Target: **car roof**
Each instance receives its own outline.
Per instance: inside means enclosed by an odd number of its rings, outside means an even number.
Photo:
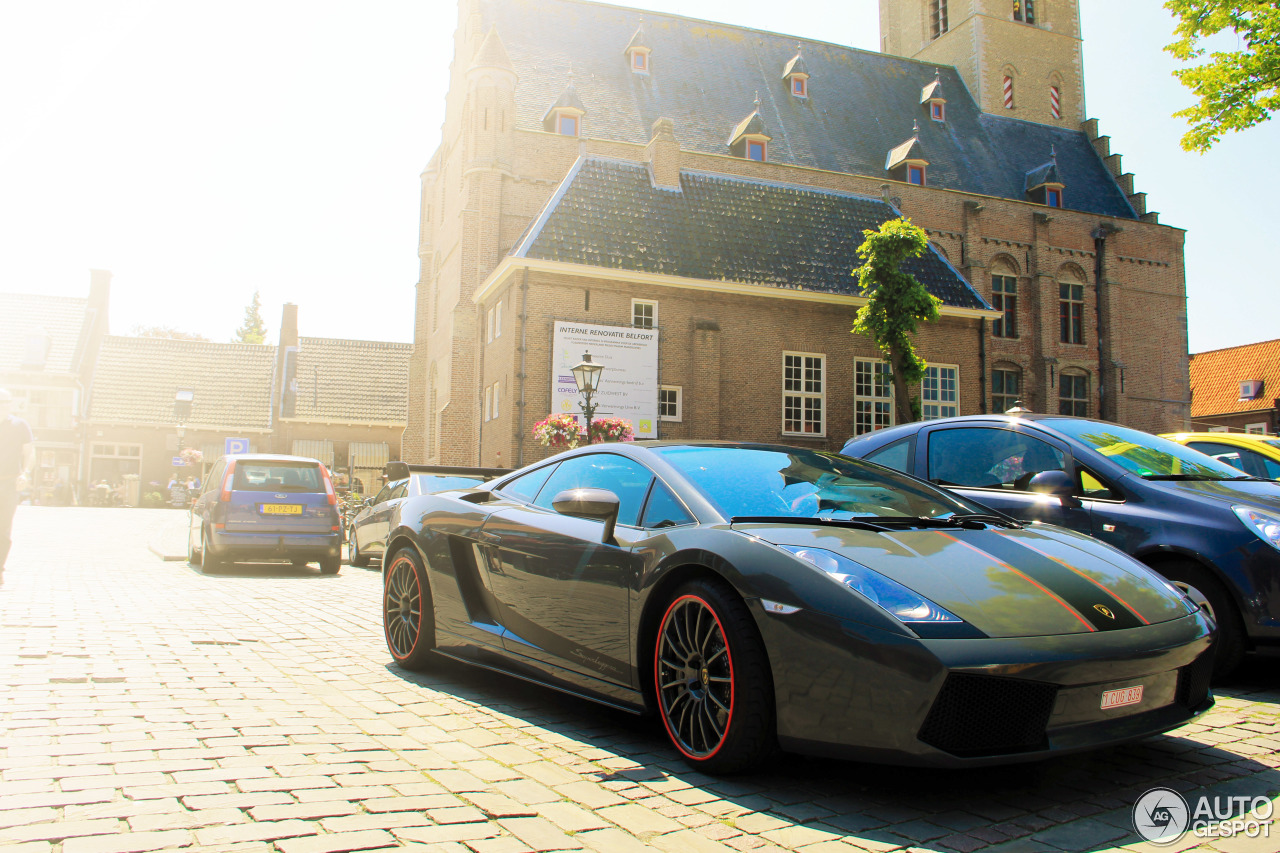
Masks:
[[[248,454],[230,454],[223,457],[229,460],[261,462],[292,462],[309,463],[320,465],[320,461],[313,458],[280,454],[250,453]]]

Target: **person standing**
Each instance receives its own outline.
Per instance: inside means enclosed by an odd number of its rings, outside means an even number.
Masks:
[[[3,570],[11,545],[12,526],[20,491],[26,487],[34,467],[35,455],[31,429],[25,420],[12,415],[12,394],[0,387],[0,571]]]

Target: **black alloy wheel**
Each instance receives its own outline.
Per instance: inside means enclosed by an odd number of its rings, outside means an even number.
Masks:
[[[412,548],[406,547],[397,551],[390,561],[385,577],[383,603],[384,631],[388,649],[397,664],[409,670],[420,671],[427,668],[430,654],[434,646],[434,625],[431,596],[425,570],[419,557]]]
[[[1181,590],[1217,624],[1218,631],[1211,647],[1214,658],[1213,680],[1220,680],[1231,674],[1242,662],[1245,652],[1245,631],[1238,608],[1225,587],[1202,566],[1187,560],[1180,560],[1159,565],[1156,570]]]
[[[670,740],[690,765],[702,770],[719,773],[741,772],[758,764],[776,747],[772,680],[763,643],[745,605],[730,588],[717,581],[698,579],[680,587],[670,601],[659,627],[655,649],[654,688],[660,716]]]

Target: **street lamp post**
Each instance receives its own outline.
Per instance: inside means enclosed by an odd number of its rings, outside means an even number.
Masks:
[[[603,365],[592,362],[589,352],[583,354],[583,361],[571,368],[578,389],[583,398],[580,406],[586,420],[586,428],[588,443],[592,443],[591,429],[596,406],[593,402],[593,398],[599,386],[600,377],[603,370]]]

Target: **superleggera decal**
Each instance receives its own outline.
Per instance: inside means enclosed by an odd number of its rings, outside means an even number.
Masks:
[[[974,539],[977,547],[1006,564],[1015,564],[1027,575],[1054,592],[1055,596],[1064,601],[1095,629],[1105,631],[1137,627],[1145,622],[1136,613],[1107,589],[1073,568],[1022,541],[996,532],[977,532],[968,538]]]
[[[1099,630],[1088,619],[1084,618],[1078,610],[1069,604],[1060,596],[1039,581],[986,551],[942,531],[937,531],[938,534],[971,550],[990,560],[1005,569],[1015,574],[1042,591],[1069,612],[1091,632]]]

